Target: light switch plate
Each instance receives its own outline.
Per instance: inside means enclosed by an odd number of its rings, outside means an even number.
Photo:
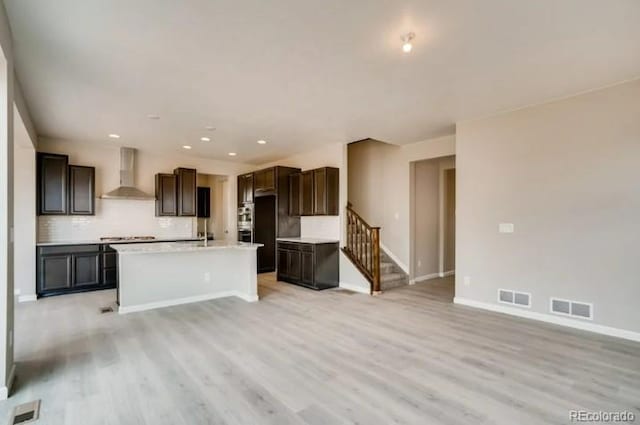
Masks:
[[[512,223],[500,223],[499,226],[498,231],[499,229],[499,233],[513,233],[514,231],[514,224]]]
[[[470,276],[465,276],[463,280],[464,281],[464,285],[466,286],[470,286],[471,282],[471,280]]]

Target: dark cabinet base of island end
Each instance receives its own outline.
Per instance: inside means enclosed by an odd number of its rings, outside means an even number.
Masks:
[[[277,241],[277,280],[302,286],[317,290],[339,287],[339,246],[338,242],[322,243],[313,243],[282,241]]]
[[[116,288],[117,284],[117,252],[106,245],[100,244],[51,246],[37,248],[37,280],[36,284],[37,296],[41,297],[64,294]]]

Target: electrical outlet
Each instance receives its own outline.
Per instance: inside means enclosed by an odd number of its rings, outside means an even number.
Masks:
[[[514,231],[514,224],[512,223],[500,223],[498,229],[500,234],[501,233],[513,233]]]
[[[470,276],[465,276],[463,280],[465,286],[470,286],[471,282],[471,280]]]
[[[421,260],[418,260],[417,264],[419,268],[420,266],[421,268]]]
[[[206,282],[210,282],[211,278],[210,272],[205,272],[204,275],[204,281]]]

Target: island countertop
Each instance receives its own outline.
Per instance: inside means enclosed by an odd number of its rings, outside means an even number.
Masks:
[[[119,255],[139,254],[160,253],[193,252],[201,252],[211,250],[234,249],[249,250],[253,250],[263,246],[263,244],[240,242],[236,241],[214,240],[207,242],[206,247],[203,241],[151,243],[121,244],[110,245],[110,247],[117,251]]]

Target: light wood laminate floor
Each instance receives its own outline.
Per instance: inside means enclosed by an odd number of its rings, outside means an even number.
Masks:
[[[230,298],[125,315],[98,313],[99,308],[115,298],[113,290],[58,297],[18,305],[16,312],[16,344],[17,378],[12,398],[0,403],[2,418],[8,417],[13,405],[36,398],[42,398],[41,419],[36,424],[142,424],[165,425],[234,424],[314,425],[353,424],[570,424],[569,410],[630,410],[640,417],[640,344],[453,305],[453,282],[451,277],[389,291],[377,297],[336,290],[317,292],[275,281],[273,274],[260,276],[260,302],[254,304]]]

